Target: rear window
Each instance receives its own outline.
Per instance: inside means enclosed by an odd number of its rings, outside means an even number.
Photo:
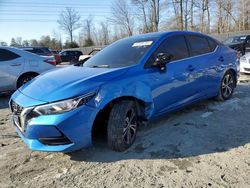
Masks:
[[[191,54],[191,56],[193,56],[205,54],[210,52],[210,48],[207,38],[200,36],[187,36],[187,39],[189,43]]]
[[[19,55],[15,53],[5,49],[0,49],[0,61],[8,61],[13,60],[20,57]]]

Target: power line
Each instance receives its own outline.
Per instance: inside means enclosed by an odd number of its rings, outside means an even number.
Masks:
[[[10,1],[12,2],[1,2],[1,4],[10,4],[19,5],[17,4],[23,5],[27,4],[32,5],[48,5],[63,6],[70,6],[68,7],[73,6],[67,3],[50,3],[34,2],[35,1],[31,2],[16,2]],[[113,4],[108,4],[92,3],[71,3],[75,6],[96,6],[94,7],[99,6],[108,6],[108,7],[112,5]]]
[[[46,22],[44,23],[49,22],[55,22],[58,20],[43,19],[0,19],[0,22]]]

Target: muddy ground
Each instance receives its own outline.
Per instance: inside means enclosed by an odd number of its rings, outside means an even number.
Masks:
[[[104,142],[100,141],[94,146],[71,154],[53,153],[31,152],[15,133],[15,130],[10,121],[10,112],[8,109],[8,96],[4,96],[0,97],[0,187],[88,187],[250,187],[250,81],[250,76],[245,75],[241,77],[241,82],[238,86],[232,99],[223,103],[210,100],[205,101],[186,108],[178,112],[173,113],[152,123],[148,127],[144,128],[139,132],[135,143],[127,152],[118,153],[110,150]]]

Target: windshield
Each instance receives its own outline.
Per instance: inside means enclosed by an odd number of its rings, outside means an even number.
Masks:
[[[132,65],[137,64],[153,43],[157,38],[139,38],[141,39],[135,38],[128,38],[126,39],[120,40],[110,45],[99,52],[94,56],[88,60],[83,64],[83,67],[89,67],[96,68],[94,67],[103,68],[113,68],[126,67]]]
[[[240,43],[245,41],[246,37],[247,36],[233,36],[235,37],[230,37],[226,39],[223,43],[225,44],[236,43]]]

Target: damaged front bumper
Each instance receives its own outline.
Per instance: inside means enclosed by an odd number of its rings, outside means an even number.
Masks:
[[[32,112],[32,106],[41,105],[42,102],[33,99],[28,97],[17,91],[12,97],[10,102],[10,106],[13,112],[13,122],[16,127],[17,132],[21,138],[28,146],[32,150],[55,152],[69,152],[78,150],[82,148],[90,146],[92,142],[92,126],[97,112],[96,108],[85,105],[71,111],[65,113],[53,115],[47,115],[35,116]]]

